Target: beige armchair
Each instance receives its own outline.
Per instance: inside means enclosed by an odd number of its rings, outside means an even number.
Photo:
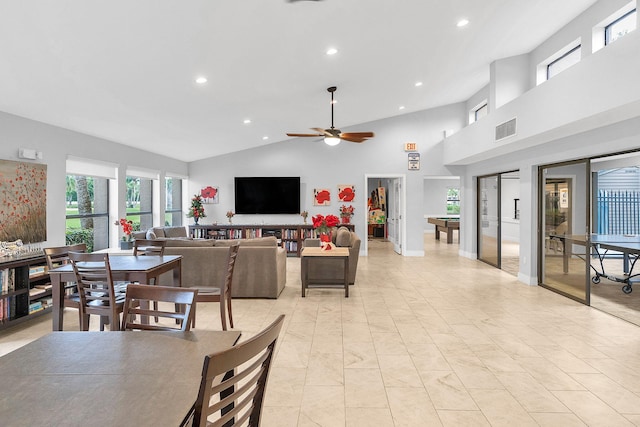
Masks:
[[[349,250],[349,284],[352,285],[355,283],[361,240],[355,232],[349,231],[345,226],[332,233],[332,241],[338,247],[347,247]],[[313,262],[308,264],[309,274],[309,280],[312,284],[317,279],[323,280],[341,282],[343,278],[342,260],[338,259],[331,259],[315,258]],[[320,247],[320,240],[315,238],[308,238],[304,240],[304,247]],[[302,271],[302,278],[306,271]]]

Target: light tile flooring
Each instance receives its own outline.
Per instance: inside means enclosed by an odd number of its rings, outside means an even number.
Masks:
[[[457,257],[458,246],[435,242],[432,235],[425,239],[425,258],[406,258],[396,255],[384,241],[370,241],[369,257],[360,257],[356,284],[346,300],[340,290],[311,289],[305,299],[300,297],[300,259],[287,259],[287,287],[278,300],[233,300],[236,325],[245,338],[263,328],[281,312],[287,316],[270,376],[263,416],[263,426],[640,426],[640,327],[578,303],[540,287],[530,287],[516,281],[513,276],[477,261]],[[50,318],[40,320],[0,333],[0,355],[50,331]],[[209,307],[198,308],[198,329],[220,329],[216,310]],[[69,329],[77,328],[76,312],[68,309],[65,317]]]

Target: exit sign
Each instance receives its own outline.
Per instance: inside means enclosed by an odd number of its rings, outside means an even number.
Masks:
[[[404,151],[416,151],[418,150],[417,143],[413,142],[406,142],[404,145]]]

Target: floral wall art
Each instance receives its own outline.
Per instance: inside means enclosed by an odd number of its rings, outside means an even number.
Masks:
[[[47,166],[43,164],[16,162],[17,161],[0,160],[0,241],[13,241],[20,239],[25,243],[42,242],[46,240],[46,194]]]
[[[338,185],[338,197],[339,201],[344,202],[353,202],[355,198],[355,186],[353,185]]]
[[[219,203],[219,191],[218,187],[208,186],[201,189],[201,194],[203,201],[203,203],[211,204],[215,204]]]
[[[330,190],[321,188],[319,189],[314,189],[314,205],[317,206],[329,206],[330,204],[331,199]]]

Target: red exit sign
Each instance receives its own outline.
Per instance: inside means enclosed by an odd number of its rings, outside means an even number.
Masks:
[[[413,142],[406,142],[404,145],[404,151],[416,151],[418,150],[417,143]]]

